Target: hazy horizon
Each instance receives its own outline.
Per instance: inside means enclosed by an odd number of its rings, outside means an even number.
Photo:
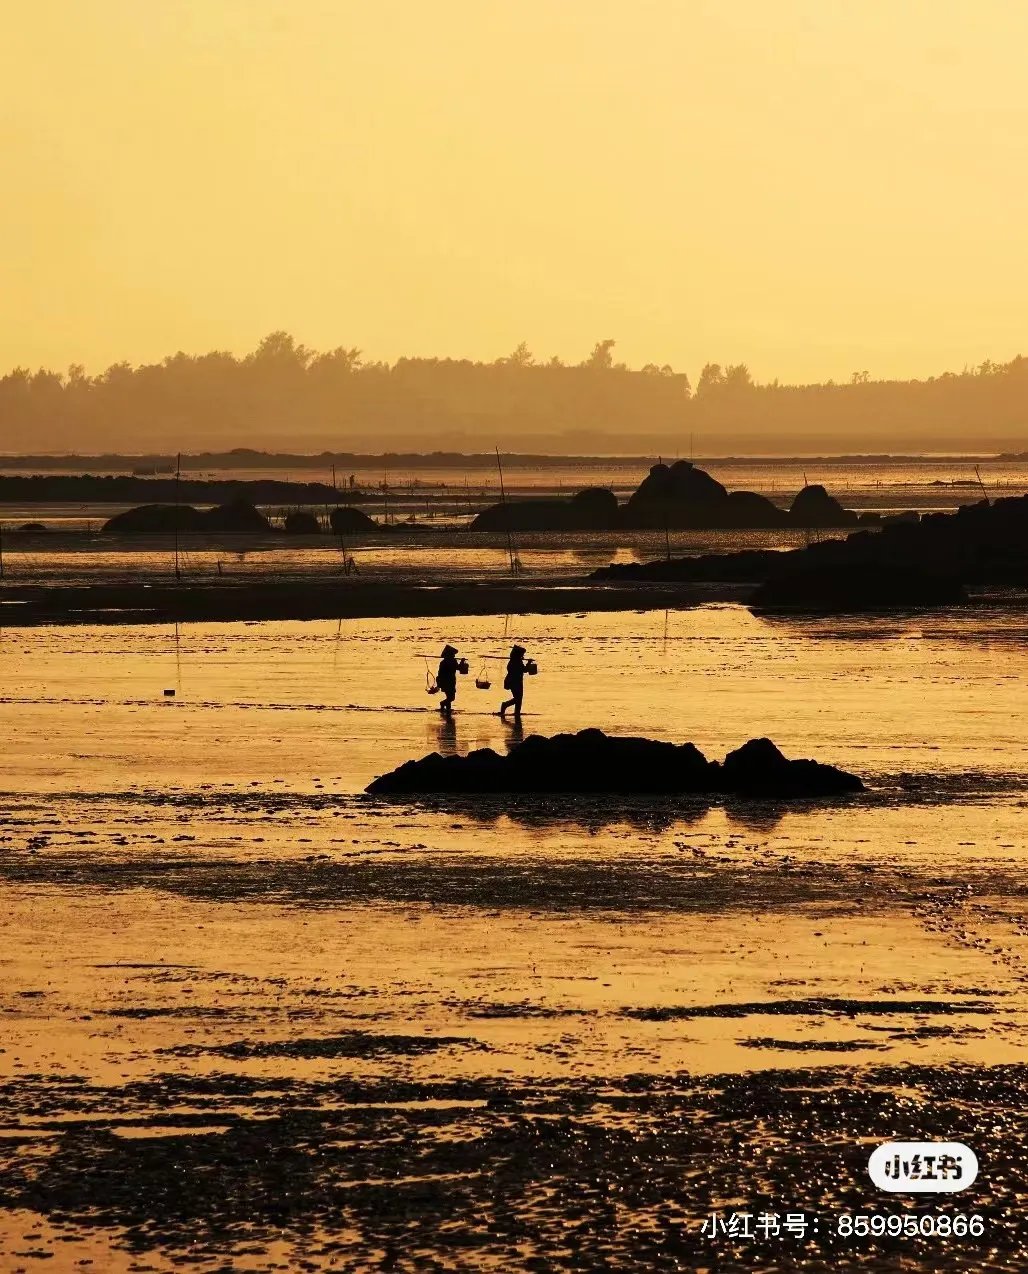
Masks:
[[[781,0],[524,3],[515,9],[454,0],[440,12],[400,0],[375,5],[275,0],[183,0],[145,7],[127,0],[42,0],[8,15],[0,90],[9,197],[0,208],[0,271],[7,303],[0,325],[0,367],[146,364],[176,349],[247,351],[268,331],[285,327],[320,349],[346,339],[382,360],[452,353],[489,361],[530,335],[532,348],[574,362],[598,336],[617,336],[620,359],[690,368],[718,359],[747,364],[757,382],[821,383],[867,370],[873,379],[920,378],[1018,354],[1028,273],[1020,242],[1028,201],[1023,165],[1028,86],[1021,68],[1028,12],[1015,4],[868,0],[860,6]]]
[[[488,361],[404,358],[392,363],[366,361],[357,348],[310,349],[282,330],[270,333],[242,359],[218,350],[195,356],[178,353],[142,367],[119,362],[93,378],[77,365],[66,374],[18,369],[0,376],[0,437],[4,450],[30,454],[46,451],[223,449],[239,446],[264,449],[466,451],[502,443],[504,450],[632,452],[692,449],[697,437],[702,451],[737,449],[760,453],[788,450],[1004,450],[1023,439],[1028,397],[1028,359],[1021,356],[919,381],[877,381],[860,371],[843,384],[757,384],[745,364],[706,364],[692,386],[687,375],[653,363],[634,369],[618,360],[614,340],[598,340],[582,362],[538,361],[523,342],[504,358]]]

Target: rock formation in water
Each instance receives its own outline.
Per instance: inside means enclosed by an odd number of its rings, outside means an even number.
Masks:
[[[790,552],[757,551],[613,565],[594,571],[590,578],[601,581],[639,582],[658,581],[746,582],[769,585],[761,602],[844,610],[947,603],[960,598],[960,586],[989,584],[1028,588],[1028,495],[963,506],[954,513],[913,514],[883,519],[880,531],[858,530],[839,540],[832,539]]]
[[[315,514],[305,510],[294,510],[286,515],[283,525],[285,533],[292,535],[317,535],[321,533],[321,526]]]
[[[603,488],[589,488],[570,498],[508,501],[483,510],[470,525],[472,531],[550,531],[639,529],[770,529],[790,527],[854,526],[858,519],[820,486],[804,487],[787,512],[762,495],[747,491],[731,492],[702,469],[683,459],[670,464],[656,464],[623,506],[612,492]]]
[[[269,520],[255,507],[245,499],[239,498],[225,504],[217,505],[204,513],[202,530],[215,533],[250,534],[264,534],[272,530]]]
[[[333,533],[337,535],[364,533],[380,529],[372,518],[360,510],[350,507],[336,507],[330,514],[330,525]]]
[[[858,519],[856,514],[843,508],[839,501],[830,495],[822,484],[812,484],[804,487],[795,497],[790,507],[789,518],[794,525],[807,528],[836,528],[856,525]]]
[[[679,745],[642,738],[609,736],[596,728],[572,734],[529,737],[505,756],[484,748],[463,756],[446,756],[436,753],[409,762],[377,779],[366,789],[370,794],[497,793],[552,793],[556,792],[732,795],[773,798],[810,798],[863,791],[862,780],[845,771],[810,760],[788,760],[769,739],[754,739],[728,755],[723,763],[709,762],[691,742]]]
[[[189,505],[146,505],[127,510],[110,518],[101,529],[103,534],[115,536],[123,535],[167,534],[177,530],[181,533],[232,534],[262,534],[271,532],[270,522],[253,505],[241,498],[207,510],[199,510]]]
[[[491,506],[478,514],[468,528],[473,531],[582,531],[615,529],[620,525],[618,500],[613,492],[605,488],[587,488],[570,497],[530,500],[509,501]]]
[[[668,504],[679,505],[714,505],[724,500],[728,494],[727,489],[703,470],[684,460],[677,460],[671,465],[659,463],[651,467],[649,473],[629,499],[629,506]]]

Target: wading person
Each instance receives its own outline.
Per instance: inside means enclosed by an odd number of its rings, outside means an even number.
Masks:
[[[443,696],[439,706],[439,711],[447,716],[451,713],[457,687],[457,676],[460,666],[457,656],[457,650],[452,645],[446,644],[443,649],[436,677],[436,681]]]
[[[505,716],[507,709],[513,706],[515,720],[520,720],[523,695],[524,677],[531,661],[524,660],[525,648],[515,644],[512,649],[508,660],[506,674],[503,685],[505,689],[510,691],[511,698],[503,702],[500,707],[499,713],[501,717]]]

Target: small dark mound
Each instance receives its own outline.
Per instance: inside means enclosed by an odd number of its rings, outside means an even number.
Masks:
[[[203,530],[203,514],[190,505],[151,504],[136,507],[115,515],[104,524],[101,533],[111,535],[161,534],[175,532],[197,532]]]
[[[587,525],[602,528],[612,527],[616,524],[618,516],[618,498],[611,489],[600,487],[590,487],[578,491],[572,498],[571,502],[575,517]]]
[[[585,488],[569,498],[548,498],[507,501],[482,510],[471,522],[469,529],[473,531],[553,531],[604,530],[616,528],[619,520],[619,508],[616,495],[607,488]]]
[[[612,737],[595,728],[572,734],[529,737],[504,757],[490,749],[481,749],[464,756],[446,756],[436,753],[408,762],[368,786],[370,794],[497,793],[552,793],[556,792],[664,794],[731,794],[756,797],[795,798],[827,796],[864,790],[860,778],[833,767],[808,760],[789,761],[768,739],[754,739],[726,757],[724,763],[709,762],[691,742],[679,745],[636,737]]]
[[[240,498],[215,507],[203,514],[203,524],[201,529],[208,532],[219,532],[239,534],[262,534],[271,531],[270,522],[256,507],[244,499]]]
[[[260,534],[271,531],[270,523],[253,505],[241,498],[202,512],[189,505],[154,504],[139,506],[116,515],[107,521],[102,529],[102,534],[117,535],[168,534],[177,530],[181,533],[235,533]]]
[[[789,518],[796,525],[809,528],[834,528],[855,525],[859,522],[856,514],[843,508],[839,501],[829,494],[823,485],[811,484],[804,487],[795,497],[789,511]]]
[[[368,532],[376,530],[377,526],[373,519],[359,509],[348,507],[337,507],[330,513],[330,525],[333,533],[337,535]]]
[[[316,535],[321,533],[321,526],[316,516],[308,511],[302,510],[297,510],[287,514],[284,520],[284,529],[287,534],[296,535]]]

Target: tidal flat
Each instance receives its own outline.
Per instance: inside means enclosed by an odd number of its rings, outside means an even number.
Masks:
[[[735,605],[662,612],[215,624],[0,629],[0,924],[0,1270],[196,1270],[1023,1269],[1028,1258],[1021,1214],[1028,1181],[1028,963],[1026,614],[1003,607],[835,619],[762,619]],[[369,781],[413,756],[515,744],[518,727],[497,717],[504,655],[518,641],[540,664],[527,686],[523,733],[601,729],[685,742],[720,756],[755,735],[862,776],[869,791],[828,803],[544,797],[407,803],[364,796]],[[894,1138],[964,1141],[978,1153],[982,1175],[964,1195],[882,1197],[865,1174],[872,1146]],[[984,1238],[837,1238],[830,1221],[843,1212],[981,1214]],[[818,1215],[819,1230],[759,1240],[703,1234],[704,1219],[735,1212]],[[424,679],[448,640],[471,662],[451,721],[441,721]]]

